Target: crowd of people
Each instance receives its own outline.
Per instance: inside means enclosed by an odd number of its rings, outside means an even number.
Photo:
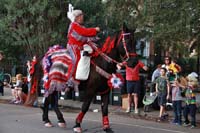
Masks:
[[[175,60],[171,60],[171,58],[169,57],[165,57],[165,60],[163,65],[159,64],[154,72],[153,71],[152,78],[152,82],[156,90],[155,89],[158,99],[158,103],[160,107],[160,110],[159,117],[158,121],[162,121],[165,120],[167,115],[166,110],[166,104],[169,100],[172,101],[173,110],[174,114],[174,118],[172,122],[173,124],[186,126],[191,125],[191,129],[192,128],[196,127],[196,114],[197,110],[196,99],[196,95],[198,83],[198,76],[199,75],[194,72],[188,75],[186,79],[180,76],[181,69],[180,65],[177,64]],[[190,121],[189,122],[188,115],[192,116]],[[182,113],[184,117],[184,121],[182,123]]]
[[[172,123],[177,125],[190,126],[192,128],[196,127],[196,114],[197,110],[196,99],[196,94],[198,87],[198,75],[194,71],[185,78],[179,74],[182,71],[181,66],[177,64],[176,60],[171,58],[167,56],[164,59],[164,64],[158,64],[156,68],[152,73],[150,95],[154,92],[158,99],[154,101],[160,106],[159,108],[160,110],[157,121],[165,121],[168,117],[167,108],[166,110],[167,103],[172,102],[173,111],[174,117]],[[120,69],[122,65],[125,65],[126,73],[126,87],[128,95],[128,107],[126,111],[127,113],[131,112],[132,105],[134,108],[134,114],[138,114],[139,111],[138,106],[138,96],[141,90],[139,72],[141,68],[148,71],[148,68],[140,61],[138,61],[137,57],[133,57],[135,58],[130,59],[124,64],[117,64],[117,68]],[[182,113],[184,117],[184,121],[182,121]],[[187,119],[190,114],[191,120]]]
[[[37,101],[36,97],[32,99],[31,94],[37,93],[35,92],[36,88],[34,78],[36,68],[37,60],[36,55],[35,57],[34,55],[32,60],[27,60],[27,64],[26,62],[27,68],[27,74],[28,75],[24,76],[20,73],[16,74],[15,78],[13,78],[11,84],[7,84],[7,86],[11,88],[12,99],[11,99],[10,103],[13,104],[24,104],[28,106],[30,106],[34,105],[34,102],[38,102]]]

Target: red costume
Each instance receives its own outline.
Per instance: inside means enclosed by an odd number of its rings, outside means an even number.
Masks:
[[[68,49],[70,53],[70,55],[72,58],[73,62],[74,70],[72,70],[72,75],[73,77],[76,71],[76,67],[78,62],[80,58],[80,50],[82,50],[82,46],[86,43],[87,43],[88,39],[92,37],[96,36],[97,32],[95,28],[86,28],[82,26],[78,23],[76,22],[72,22],[69,27],[68,32]]]

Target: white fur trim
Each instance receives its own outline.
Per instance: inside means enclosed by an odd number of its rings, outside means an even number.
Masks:
[[[90,69],[90,57],[88,56],[83,56],[83,51],[81,51],[81,57],[78,63],[76,72],[75,79],[80,80],[87,80],[89,75]]]

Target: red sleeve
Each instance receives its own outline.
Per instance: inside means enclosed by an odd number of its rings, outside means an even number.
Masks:
[[[73,29],[79,34],[83,36],[89,36],[87,37],[91,36],[95,36],[97,33],[96,29],[94,28],[86,28],[76,23],[73,23],[72,26]]]
[[[141,69],[142,68],[145,66],[143,62],[139,61],[139,65]]]

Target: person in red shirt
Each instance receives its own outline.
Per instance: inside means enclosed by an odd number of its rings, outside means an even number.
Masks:
[[[140,69],[144,69],[146,72],[148,69],[148,67],[144,65],[141,61],[138,60],[137,56],[133,57],[131,57],[127,62],[123,63],[117,64],[117,68],[120,69],[122,65],[125,65],[126,67],[126,84],[128,96],[128,100],[129,104],[127,109],[126,111],[127,113],[131,111],[131,106],[133,102],[134,104],[134,108],[135,108],[134,112],[137,114],[139,113],[138,108],[138,96],[140,92],[140,80],[139,73]]]
[[[82,11],[80,10],[74,10],[70,12],[67,13],[70,14],[68,17],[71,21],[71,23],[69,27],[68,32],[67,38],[68,38],[67,48],[71,57],[72,57],[72,61],[73,65],[71,75],[70,77],[75,77],[76,67],[80,58],[80,50],[82,50],[84,44],[85,44],[89,41],[94,41],[96,37],[95,37],[100,30],[100,28],[98,27],[91,28],[87,28],[83,26],[84,20],[84,15]]]

